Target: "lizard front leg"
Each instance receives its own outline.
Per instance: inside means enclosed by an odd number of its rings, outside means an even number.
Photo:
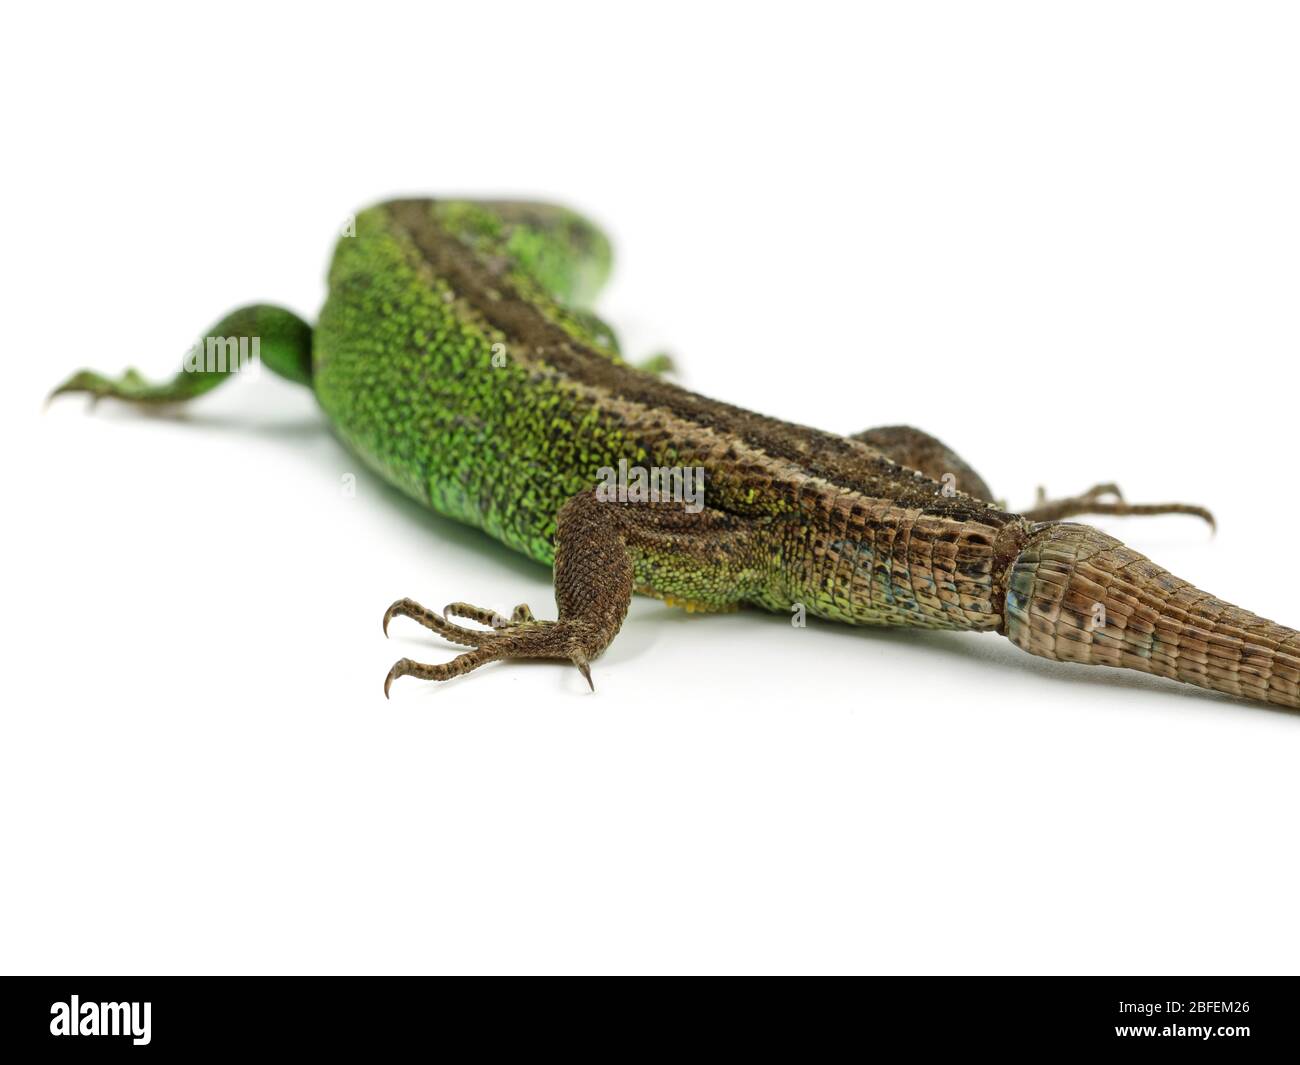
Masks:
[[[181,370],[169,381],[149,382],[133,368],[114,378],[91,370],[81,370],[52,391],[50,399],[62,394],[86,393],[96,400],[104,396],[145,406],[179,403],[199,397],[240,372],[249,375],[263,364],[285,379],[310,386],[312,379],[312,326],[293,313],[275,305],[259,304],[238,308],[209,329],[206,335],[185,356]]]
[[[409,675],[428,680],[448,680],[494,661],[513,658],[539,658],[571,661],[591,684],[589,663],[607,647],[622,626],[634,589],[696,609],[719,610],[733,607],[758,587],[763,571],[755,521],[708,509],[692,513],[679,503],[623,503],[601,500],[593,490],[571,498],[558,514],[554,573],[558,620],[538,620],[522,603],[508,620],[488,609],[463,603],[451,604],[441,615],[405,598],[393,603],[384,616],[384,630],[393,617],[408,616],[453,643],[472,648],[445,664],[429,664],[402,659],[392,667],[385,682],[385,695],[396,678]],[[491,627],[477,631],[450,622],[451,615],[475,621]]]
[[[625,364],[642,371],[657,375],[676,373],[677,367],[672,356],[666,352],[657,352],[634,362],[628,360],[621,347],[616,331],[593,311],[586,309],[570,309],[569,314],[582,331],[591,351],[604,355],[619,364]]]

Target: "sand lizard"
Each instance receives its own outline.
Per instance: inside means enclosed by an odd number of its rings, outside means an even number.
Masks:
[[[523,604],[509,617],[461,602],[435,613],[406,598],[389,606],[383,623],[404,615],[468,650],[444,664],[397,661],[384,685],[403,675],[444,681],[496,660],[529,657],[570,661],[590,680],[589,664],[619,632],[634,590],[700,611],[748,605],[851,623],[997,632],[1032,654],[1058,660],[1126,667],[1277,705],[1300,707],[1300,634],[1201,592],[1095,528],[1062,520],[1077,514],[1209,513],[1185,504],[1130,505],[1109,484],[1017,514],[996,505],[984,480],[938,439],[910,427],[881,428],[846,437],[779,421],[697,395],[622,357],[612,330],[588,308],[611,267],[610,244],[598,228],[573,211],[541,203],[410,199],[382,203],[359,214],[336,244],[324,307],[314,328],[284,308],[260,304],[235,311],[210,329],[206,355],[238,340],[256,339],[262,364],[310,387],[342,441],[381,476],[432,509],[474,526],[553,569],[558,619],[538,620]],[[166,383],[150,384],[133,370],[115,379],[82,370],[57,389],[150,404],[186,401],[221,383],[235,367],[199,358]],[[704,471],[703,505],[601,497],[598,479],[621,462],[639,469]]]

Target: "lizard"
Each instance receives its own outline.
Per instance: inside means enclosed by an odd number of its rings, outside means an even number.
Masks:
[[[1208,510],[1189,504],[1129,504],[1112,484],[1014,513],[995,501],[985,480],[936,437],[909,426],[890,426],[845,436],[788,423],[701,396],[665,378],[663,358],[641,367],[626,359],[612,330],[591,307],[612,266],[611,242],[596,224],[566,207],[541,202],[410,198],[381,202],[353,216],[332,253],[325,301],[315,325],[272,303],[241,307],[211,327],[205,358],[192,357],[172,379],[153,383],[133,369],[116,378],[82,369],[54,390],[156,406],[192,400],[236,374],[240,360],[210,357],[251,340],[263,366],[310,388],[341,441],[379,476],[429,508],[480,530],[553,570],[557,617],[543,620],[522,604],[508,616],[462,601],[435,612],[406,597],[389,605],[382,621],[408,617],[464,651],[444,663],[398,660],[384,680],[384,693],[403,675],[442,682],[502,659],[541,658],[573,663],[591,686],[590,664],[620,631],[634,592],[700,612],[748,606],[847,623],[999,633],[1033,656],[1126,668],[1281,707],[1300,708],[1300,634],[1207,594],[1092,526],[1066,520],[1081,515],[1194,514],[1214,524]],[[606,491],[601,479],[613,470],[702,471],[703,504],[691,507],[669,494]]]

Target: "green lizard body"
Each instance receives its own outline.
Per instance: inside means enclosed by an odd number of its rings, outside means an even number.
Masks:
[[[1022,648],[1047,657],[1126,666],[1288,706],[1300,705],[1300,635],[1201,593],[1095,529],[1058,520],[1075,513],[1205,512],[1180,505],[1140,507],[1102,499],[1104,488],[1016,516],[993,504],[984,482],[957,456],[924,432],[903,428],[874,430],[849,438],[783,422],[698,396],[624,360],[611,331],[588,308],[610,268],[609,242],[594,226],[569,210],[541,204],[408,200],[380,204],[356,216],[354,230],[339,240],[330,271],[328,296],[314,330],[278,307],[247,307],[219,323],[213,335],[259,338],[263,362],[285,376],[310,383],[337,433],[369,466],[408,495],[555,568],[559,621],[539,622],[522,606],[510,620],[462,603],[439,615],[403,599],[385,616],[406,615],[472,650],[444,667],[401,661],[391,674],[444,679],[500,657],[556,657],[586,665],[616,635],[633,589],[694,609],[721,610],[745,604],[853,623],[1004,632]],[[625,468],[704,471],[703,505],[693,512],[678,501],[609,500],[592,489],[622,462]],[[133,372],[115,381],[84,371],[60,388],[145,402],[188,400],[218,383],[225,370],[192,366],[167,385],[149,385]],[[450,623],[453,614],[490,623],[489,634]]]

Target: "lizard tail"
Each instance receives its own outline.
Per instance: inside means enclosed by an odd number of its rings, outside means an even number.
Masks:
[[[1300,632],[1281,626],[1219,599],[1174,576],[1119,541],[1088,526],[1074,523],[1050,522],[1036,525],[1006,574],[1005,634],[1020,648],[1047,659],[1130,668],[1229,694],[1289,708],[1300,708]]]
[[[232,374],[253,375],[263,364],[282,377],[310,386],[312,378],[312,330],[309,324],[285,308],[262,304],[239,308],[222,319],[186,354],[182,368],[170,381],[153,383],[131,368],[115,379],[87,369],[77,372],[53,391],[50,398],[65,393],[87,393],[95,397],[108,396],[137,403],[154,404],[181,402],[210,391]]]

